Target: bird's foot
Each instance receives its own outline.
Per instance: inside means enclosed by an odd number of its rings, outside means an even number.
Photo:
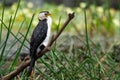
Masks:
[[[30,80],[33,80],[34,71],[33,69],[30,75]]]

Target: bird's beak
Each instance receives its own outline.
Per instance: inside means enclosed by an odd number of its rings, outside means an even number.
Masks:
[[[51,16],[51,14],[49,13],[45,16]]]

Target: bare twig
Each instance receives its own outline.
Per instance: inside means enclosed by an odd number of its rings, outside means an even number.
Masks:
[[[40,52],[37,52],[39,53],[35,56],[37,56],[36,59],[36,60],[41,57],[47,52],[51,49],[50,48],[52,45],[60,35],[68,24],[74,17],[74,13],[69,13],[68,15],[68,19],[66,21],[63,25],[59,32],[57,33],[49,43],[47,47],[45,47],[45,49]],[[1,79],[5,80],[9,80],[13,78],[19,74],[21,72],[28,66],[29,66],[30,62],[30,58],[25,60],[24,60],[20,66],[15,70],[11,72],[7,75],[3,76],[3,78]]]

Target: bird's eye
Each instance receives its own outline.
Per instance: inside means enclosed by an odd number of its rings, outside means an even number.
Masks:
[[[47,16],[47,13],[44,14]]]
[[[50,12],[46,12],[45,15],[47,16],[49,13]]]

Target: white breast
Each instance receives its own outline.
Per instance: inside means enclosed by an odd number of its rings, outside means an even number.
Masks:
[[[48,26],[47,35],[45,39],[42,44],[45,46],[47,46],[49,42],[50,38],[51,28],[52,22],[52,18],[49,16],[48,15],[47,22]]]

